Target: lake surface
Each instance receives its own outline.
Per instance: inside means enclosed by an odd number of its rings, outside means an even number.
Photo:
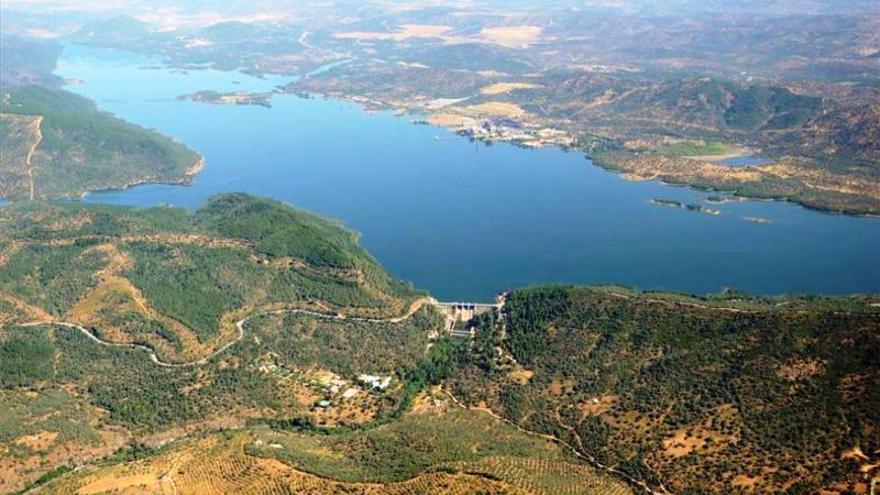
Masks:
[[[551,282],[587,284],[614,283],[703,294],[731,287],[757,294],[880,292],[880,220],[818,213],[786,202],[742,201],[710,206],[722,212],[717,216],[651,205],[654,197],[701,204],[709,193],[667,186],[655,181],[628,182],[591,164],[583,155],[555,149],[526,150],[506,144],[478,145],[439,128],[411,125],[412,117],[396,117],[388,113],[367,113],[350,103],[284,95],[273,98],[271,109],[254,106],[223,106],[175,100],[178,96],[201,90],[266,91],[294,77],[255,78],[238,73],[155,69],[156,61],[129,54],[74,46],[66,47],[57,71],[63,76],[84,81],[67,88],[97,101],[101,107],[127,120],[156,129],[183,142],[205,156],[205,168],[191,187],[154,185],[88,194],[86,201],[146,206],[164,204],[197,208],[209,195],[236,190],[276,198],[323,215],[337,217],[362,234],[362,244],[395,274],[445,300],[490,300],[498,291],[512,287]],[[746,218],[767,219],[771,224],[757,223]]]

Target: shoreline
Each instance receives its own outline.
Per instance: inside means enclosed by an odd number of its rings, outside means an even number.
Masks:
[[[241,90],[241,94],[266,96],[271,109],[271,99],[278,95],[291,96],[307,99],[320,98],[326,101],[344,102],[356,105],[363,113],[388,112],[397,117],[411,118],[411,125],[427,125],[444,130],[458,136],[491,143],[505,143],[525,149],[546,148],[557,148],[566,152],[578,151],[594,165],[616,174],[625,181],[644,181],[657,180],[666,186],[684,186],[696,191],[725,193],[744,201],[781,201],[798,205],[803,208],[826,214],[875,219],[880,218],[880,214],[856,208],[834,209],[801,201],[794,197],[782,195],[774,196],[757,196],[739,193],[736,189],[728,190],[665,179],[658,174],[646,177],[603,163],[588,151],[577,147],[570,131],[554,128],[572,144],[565,144],[558,140],[548,140],[546,136],[541,136],[540,132],[550,128],[538,125],[531,130],[539,134],[530,135],[532,139],[523,140],[524,135],[506,136],[465,135],[469,128],[464,122],[487,122],[498,116],[442,112],[442,108],[433,113],[430,108],[418,110],[405,102],[386,102],[351,94],[333,94],[321,92],[295,90],[290,84],[265,93],[249,93]],[[717,164],[727,159],[738,158],[754,152],[754,149],[746,146],[732,145],[730,151],[721,155],[685,156],[681,159]],[[120,188],[93,189],[87,192],[97,192],[105,190],[123,190],[133,186],[151,183],[189,185],[185,182],[163,181],[143,181]],[[203,169],[201,157],[185,175],[192,177]],[[446,124],[437,121],[433,118],[444,113],[456,118]],[[232,103],[209,101],[198,101],[203,103],[225,105]],[[208,89],[187,95],[179,96],[178,99],[185,99]]]
[[[713,216],[717,216],[721,214],[721,211],[716,209],[706,207],[701,205],[684,203],[676,200],[663,199],[659,198],[654,198],[648,201],[651,203],[658,206],[670,208],[682,209],[693,212],[701,213]]]
[[[168,185],[187,186],[192,185],[195,175],[199,174],[204,168],[205,159],[202,155],[198,153],[197,158],[193,164],[184,171],[183,175],[176,179],[161,179],[154,177],[131,181],[119,187],[105,187],[86,190],[79,195],[79,200],[84,201],[91,193],[112,192],[117,192],[140,186],[149,185]]]
[[[597,159],[595,155],[573,146],[567,146],[556,143],[542,143],[537,146],[524,146],[521,141],[506,138],[486,139],[479,137],[471,137],[476,140],[505,143],[525,149],[542,148],[557,148],[564,151],[578,151],[593,165],[615,174],[624,181],[634,182],[655,180],[666,186],[675,187],[686,187],[695,191],[724,193],[732,196],[740,201],[779,202],[792,203],[802,208],[825,214],[858,218],[880,219],[880,213],[871,213],[858,210],[836,210],[802,202],[790,196],[771,196],[767,197],[753,196],[739,193],[735,190],[720,189],[709,186],[705,187],[686,182],[679,182],[662,178],[659,174],[648,177],[626,171]],[[352,95],[334,95],[312,92],[294,92],[288,89],[271,92],[270,97],[279,95],[297,97],[305,99],[320,98],[326,101],[336,101],[354,104],[364,112],[392,112],[395,117],[406,117],[412,119],[411,125],[428,125],[451,133],[458,137],[465,137],[459,131],[461,126],[439,124],[431,121],[431,113],[416,112],[406,106],[397,106],[374,100],[368,100]],[[192,178],[204,169],[204,157],[199,154],[195,162],[184,172],[184,176],[176,180],[161,180],[154,178],[130,182],[120,187],[106,187],[87,190],[80,195],[80,200],[92,193],[115,191],[122,191],[133,187],[152,184],[188,186],[192,184]],[[714,159],[725,159],[724,155],[717,155]],[[702,157],[682,157],[689,160]],[[740,148],[736,151],[751,150],[748,148]],[[483,120],[492,119],[487,116]],[[734,155],[741,156],[741,152]]]
[[[52,201],[76,199],[81,201],[86,199],[88,195],[93,193],[123,191],[135,187],[147,185],[170,185],[187,186],[192,185],[195,176],[202,172],[205,166],[205,160],[203,156],[199,154],[196,160],[184,171],[182,175],[176,178],[168,178],[164,179],[155,177],[144,178],[127,182],[127,183],[117,186],[109,186],[90,189],[83,191],[77,195],[71,196],[67,196],[45,199],[45,201]],[[4,198],[0,198],[0,206],[29,201],[27,198],[19,200]]]
[[[739,201],[774,202],[790,203],[805,209],[828,215],[857,218],[880,219],[880,213],[872,213],[860,211],[835,210],[802,202],[793,197],[785,196],[770,196],[764,197],[741,194],[736,190],[715,188],[710,186],[701,186],[686,182],[677,182],[668,178],[664,178],[659,174],[647,177],[618,168],[606,162],[599,161],[592,155],[586,155],[592,164],[617,175],[624,180],[633,182],[644,181],[657,181],[667,186],[674,187],[686,187],[695,191],[726,194],[734,197]]]
[[[640,176],[598,161],[594,154],[573,144],[569,146],[559,143],[541,141],[541,136],[533,136],[537,139],[526,142],[508,137],[500,136],[487,139],[482,136],[475,136],[471,139],[510,144],[527,149],[535,147],[554,147],[567,151],[579,151],[594,165],[616,174],[624,180],[630,181],[657,180],[666,185],[681,185],[697,191],[722,192],[746,201],[782,201],[795,204],[803,208],[827,214],[876,219],[880,218],[880,213],[858,208],[847,208],[835,209],[805,202],[794,197],[782,195],[757,196],[740,193],[736,190],[726,190],[708,186],[701,186],[693,183],[665,180],[658,175],[650,177]],[[417,118],[420,125],[430,125],[458,135],[462,125],[443,125],[432,121],[432,116],[443,113],[442,107],[432,114],[430,107],[419,111],[414,109],[411,102],[398,101],[386,102],[351,94],[332,94],[321,92],[294,90],[295,80],[287,84],[263,93],[245,93],[249,95],[259,94],[264,95],[270,100],[278,95],[298,96],[302,98],[320,97],[326,100],[353,103],[366,112],[389,111],[396,115]],[[686,159],[714,163],[731,158],[737,158],[756,150],[748,146],[732,145],[732,149],[723,155],[700,155],[681,157]],[[91,189],[82,193],[82,197],[93,192],[121,190],[140,185],[153,184],[187,185],[191,182],[184,180],[152,180],[132,182],[121,187]],[[467,119],[474,120],[491,120],[493,116],[481,116],[455,113],[457,120]],[[191,178],[202,170],[203,166],[201,156],[185,175]],[[182,69],[178,65],[161,62],[153,68]],[[351,60],[332,61],[328,66],[343,65]],[[306,78],[316,72],[312,71],[302,76],[287,73],[282,75]],[[571,130],[557,129],[566,135],[568,139],[573,140]],[[186,67],[191,70],[203,70],[205,67]],[[280,73],[268,71],[264,74],[275,75]],[[128,52],[111,48],[110,51]],[[242,74],[255,75],[243,71]],[[236,72],[231,69],[223,72]]]
[[[191,178],[201,172],[204,168],[205,160],[203,155],[197,153],[197,158],[195,162],[185,171],[184,175]]]
[[[557,148],[567,152],[576,151],[582,154],[593,165],[615,174],[623,180],[632,182],[657,180],[664,185],[672,187],[686,187],[695,191],[725,193],[744,201],[783,202],[794,204],[802,208],[825,214],[858,218],[880,219],[880,213],[872,213],[859,210],[836,210],[802,202],[790,196],[772,196],[768,197],[752,196],[739,193],[735,190],[726,190],[701,186],[686,182],[677,182],[662,178],[659,174],[651,177],[646,177],[620,169],[597,160],[594,155],[577,147],[551,143],[544,143],[536,148]],[[459,137],[466,137],[459,133],[461,126],[453,125],[444,125],[432,122],[430,113],[415,112],[404,106],[397,106],[373,100],[366,100],[355,95],[331,95],[324,93],[308,92],[308,98],[318,97],[328,101],[339,101],[355,104],[365,112],[387,111],[398,117],[406,117],[411,119],[411,125],[426,125],[445,130]],[[520,140],[501,138],[488,140],[472,137],[478,140],[504,143],[523,148],[532,149],[523,146]],[[303,94],[284,90],[281,94],[304,98]],[[724,160],[725,156],[720,155],[713,158]],[[733,157],[740,157],[742,153],[736,153]],[[492,117],[484,117],[483,120],[490,120]],[[696,157],[682,157],[690,160]]]

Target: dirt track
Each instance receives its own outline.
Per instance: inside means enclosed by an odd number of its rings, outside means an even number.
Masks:
[[[138,344],[109,342],[98,337],[87,329],[77,324],[63,321],[38,321],[22,324],[21,327],[59,326],[78,330],[95,343],[107,347],[133,348],[147,352],[152,362],[159,366],[169,368],[184,368],[204,365],[243,339],[245,335],[245,325],[253,318],[267,315],[290,314],[300,314],[322,319],[341,321],[350,321],[381,324],[379,323],[396,324],[406,321],[425,305],[437,303],[433,298],[424,297],[414,301],[404,315],[388,319],[378,319],[349,317],[339,314],[330,314],[301,309],[287,309],[259,312],[250,315],[236,322],[238,336],[233,340],[223,345],[208,356],[194,361],[179,363],[174,363],[163,361],[152,348]]]

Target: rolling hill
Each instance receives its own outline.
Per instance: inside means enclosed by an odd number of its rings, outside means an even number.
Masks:
[[[486,412],[466,410],[439,386],[460,359],[467,358],[466,346],[438,335],[444,321],[419,292],[388,275],[357,243],[355,234],[333,221],[317,217],[278,202],[240,194],[217,195],[195,212],[165,207],[142,209],[71,203],[21,203],[0,209],[0,409],[0,491],[9,492],[28,486],[45,493],[100,493],[112,490],[191,493],[247,491],[254,493],[512,493],[631,494],[627,484],[587,464],[551,439],[520,430]]]
[[[500,322],[486,321],[474,351],[474,361],[452,378],[451,390],[466,404],[485,404],[520,427],[560,437],[597,462],[613,466],[661,491],[684,493],[864,493],[877,471],[880,400],[880,313],[876,296],[831,299],[818,297],[758,299],[735,293],[705,298],[607,288],[542,287],[512,291]]]
[[[443,319],[420,292],[388,275],[343,226],[278,202],[237,193],[213,197],[197,211],[161,207],[148,209],[68,203],[20,203],[0,209],[0,403],[0,470],[4,493],[34,483],[47,493],[103,493],[114,488],[201,494],[207,485],[220,492],[247,486],[255,493],[442,493],[623,494],[649,487],[656,492],[801,492],[864,490],[877,468],[880,374],[880,303],[875,296],[754,298],[733,292],[705,298],[611,288],[540,287],[510,291],[502,312],[478,316],[476,338],[453,340],[442,336]]]

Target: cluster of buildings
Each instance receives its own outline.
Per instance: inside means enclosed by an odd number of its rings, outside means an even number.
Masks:
[[[291,370],[274,362],[280,357],[275,353],[268,353],[256,362],[257,369],[261,372],[274,375],[282,379],[293,381],[302,385],[321,390],[327,398],[316,403],[317,407],[324,409],[334,406],[334,402],[351,399],[365,391],[383,392],[392,385],[392,376],[385,376],[366,374],[357,375],[357,385],[332,372],[324,370],[301,371],[297,370]]]
[[[567,132],[558,129],[546,128],[535,130],[526,129],[522,123],[514,119],[506,118],[497,118],[495,119],[487,119],[476,125],[465,127],[457,131],[458,134],[473,139],[488,141],[499,141],[512,142],[524,146],[534,148],[545,146],[557,146],[568,147],[573,145],[574,141]]]

